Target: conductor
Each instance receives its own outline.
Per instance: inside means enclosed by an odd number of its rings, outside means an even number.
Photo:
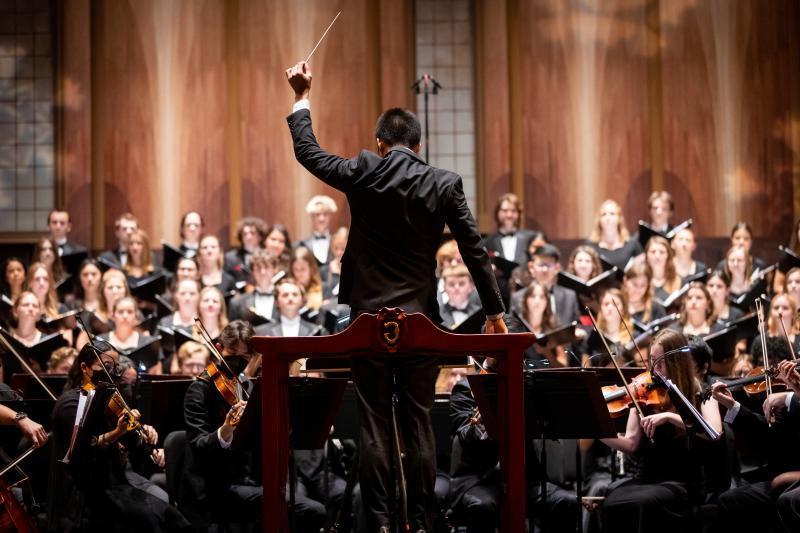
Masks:
[[[319,146],[312,129],[309,96],[312,78],[308,63],[302,61],[286,71],[287,79],[295,94],[294,110],[287,120],[294,144],[295,157],[311,174],[347,195],[352,220],[348,242],[342,259],[339,302],[351,305],[351,319],[364,312],[375,312],[384,307],[399,307],[408,312],[421,312],[440,324],[436,295],[435,256],[446,223],[451,230],[482,301],[487,318],[486,333],[507,333],[502,317],[504,307],[482,240],[465,198],[461,177],[452,172],[432,167],[419,157],[421,125],[413,113],[399,108],[388,109],[379,117],[376,127],[377,154],[364,150],[350,160],[328,153]],[[377,355],[353,359],[352,370],[361,418],[359,482],[369,531],[390,532],[389,508],[391,443],[389,429],[393,364],[398,398],[397,417],[407,453],[408,515],[413,532],[432,531],[435,502],[435,445],[430,416],[438,367],[434,357],[404,358],[394,363],[389,356]]]

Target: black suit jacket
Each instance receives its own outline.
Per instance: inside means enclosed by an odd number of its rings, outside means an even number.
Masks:
[[[228,310],[228,316],[230,320],[242,319],[253,322],[253,313],[250,309],[255,307],[255,292],[250,292],[235,297],[231,299]],[[269,319],[275,320],[279,318],[279,311],[277,305],[277,298],[275,298],[272,314]]]
[[[59,248],[61,251],[61,255],[69,255],[82,252],[87,252],[87,248],[75,242],[67,240],[64,244],[59,246]]]
[[[529,260],[528,253],[528,245],[533,235],[532,231],[525,229],[520,229],[515,233],[516,243],[515,257],[511,260],[522,266],[526,266]],[[495,232],[487,236],[486,241],[486,246],[488,250],[493,251],[504,258],[502,243],[502,236],[499,232]]]
[[[451,307],[447,304],[441,304],[439,310],[443,326],[447,328],[452,328],[455,323]],[[463,312],[467,313],[467,317],[481,310],[481,304],[478,298],[473,296],[475,292],[474,290],[468,297],[467,305]]]
[[[346,194],[350,208],[352,221],[347,245],[342,262],[339,302],[349,304],[354,311],[373,311],[385,307],[400,307],[409,312],[424,312],[438,322],[438,307],[436,299],[435,256],[446,223],[456,239],[462,256],[472,276],[487,314],[494,315],[504,311],[503,303],[480,235],[465,198],[461,178],[455,173],[429,166],[417,154],[404,147],[393,147],[384,158],[366,150],[350,160],[328,153],[319,147],[313,132],[310,112],[303,108],[288,117],[296,158],[307,169],[324,182]]]

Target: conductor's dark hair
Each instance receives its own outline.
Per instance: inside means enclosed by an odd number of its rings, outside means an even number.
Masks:
[[[420,123],[416,116],[410,111],[400,108],[390,108],[382,113],[377,122],[376,127],[376,138],[384,142],[390,146],[402,145],[410,148],[419,144],[421,136],[421,128]]]
[[[224,327],[219,336],[219,342],[223,348],[234,348],[240,342],[244,342],[249,348],[251,345],[251,340],[255,333],[253,327],[249,322],[241,320],[234,320]]]

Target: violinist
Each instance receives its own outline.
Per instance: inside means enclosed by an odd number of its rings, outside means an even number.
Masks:
[[[65,391],[57,401],[53,413],[53,447],[51,459],[48,505],[48,531],[99,530],[140,532],[181,531],[190,529],[190,525],[180,512],[163,500],[131,484],[127,456],[146,452],[146,448],[157,441],[157,433],[148,426],[141,426],[141,431],[134,432],[130,430],[138,424],[139,414],[136,410],[120,412],[119,417],[109,408],[106,417],[90,419],[90,425],[82,427],[74,447],[70,447],[81,395],[118,374],[119,354],[110,344],[97,339],[82,348],[69,373]],[[62,461],[70,448],[72,452],[68,464]]]
[[[204,371],[189,387],[184,398],[184,413],[189,453],[186,458],[185,474],[180,489],[184,504],[182,508],[196,528],[203,528],[213,523],[228,522],[234,516],[236,522],[259,522],[261,517],[263,488],[258,479],[260,473],[253,463],[254,457],[247,451],[230,449],[238,421],[246,405],[245,401],[235,401],[231,405],[216,387],[208,371]],[[251,340],[254,334],[252,326],[247,322],[236,320],[227,325],[220,334],[216,347],[232,371],[237,375],[245,370],[256,357],[252,351]],[[214,366],[215,370],[227,374],[227,369]],[[231,381],[236,376],[227,376]]]
[[[786,345],[772,344],[769,357],[774,360],[783,359],[777,366],[776,382],[785,383],[790,390],[786,392],[776,392],[767,396],[761,409],[752,410],[734,398],[726,383],[720,382],[712,384],[712,395],[726,411],[724,419],[733,429],[737,439],[745,436],[760,444],[767,458],[766,467],[751,473],[749,481],[723,493],[718,497],[719,512],[712,531],[720,532],[774,529],[791,532],[797,531],[798,519],[797,508],[800,498],[797,483],[800,479],[800,463],[797,452],[800,447],[800,377],[796,369],[796,362],[785,360],[789,355]],[[776,504],[780,512],[780,522],[776,508]]]
[[[692,463],[686,440],[686,428],[683,421],[669,401],[665,401],[659,409],[641,419],[636,409],[630,409],[625,436],[601,440],[607,445],[626,454],[638,454],[642,460],[639,471],[633,478],[613,483],[602,507],[604,531],[618,533],[634,531],[663,532],[680,529],[688,506],[687,484],[694,475],[690,467]],[[701,389],[695,371],[695,363],[690,354],[679,350],[687,345],[685,336],[669,329],[658,332],[651,345],[650,356],[655,371],[673,382],[686,398],[690,399],[712,428],[721,433],[722,423],[716,401],[710,401],[700,405],[698,395]]]
[[[25,437],[30,440],[34,447],[39,447],[45,444],[49,438],[48,434],[42,426],[28,417],[26,413],[22,411],[16,411],[0,403],[0,425],[5,426],[9,426],[13,425],[17,426]]]

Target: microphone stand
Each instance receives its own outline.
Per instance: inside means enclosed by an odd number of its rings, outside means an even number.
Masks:
[[[429,94],[436,95],[442,87],[436,80],[427,73],[425,73],[412,84],[411,88],[415,90],[415,94],[424,94],[424,138],[425,160],[429,162]]]

